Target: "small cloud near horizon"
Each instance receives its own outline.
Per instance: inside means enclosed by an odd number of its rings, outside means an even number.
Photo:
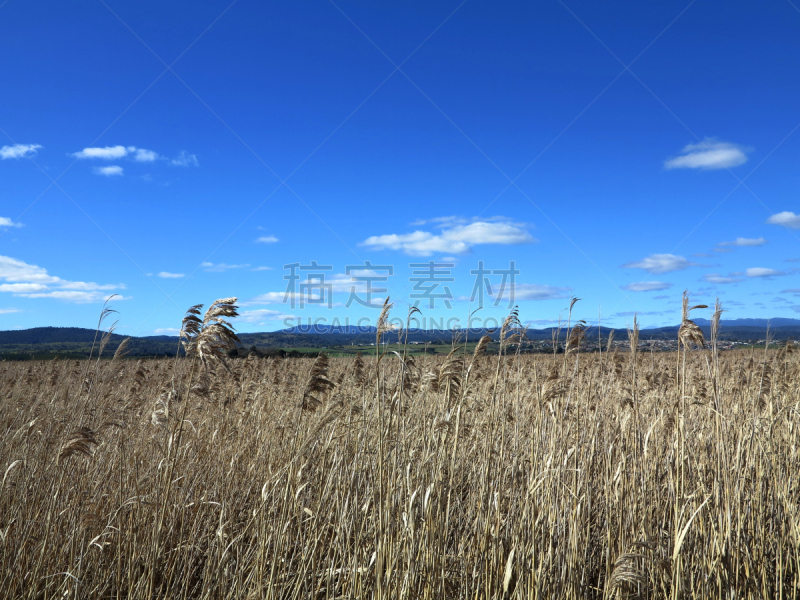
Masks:
[[[695,266],[699,264],[688,261],[685,257],[671,254],[652,254],[644,259],[624,264],[622,268],[640,269],[652,274],[662,274],[686,269]]]
[[[720,274],[716,273],[710,273],[712,274],[707,274],[702,277],[703,281],[714,284],[729,284],[741,282],[741,278],[734,276],[724,276]]]
[[[673,285],[672,283],[656,281],[643,281],[641,282],[635,282],[622,286],[621,289],[633,292],[643,292],[660,291],[668,289]]]

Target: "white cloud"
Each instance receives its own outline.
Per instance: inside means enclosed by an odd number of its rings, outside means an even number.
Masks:
[[[164,335],[177,336],[180,332],[180,328],[159,328],[154,330],[154,335]]]
[[[268,271],[273,270],[273,267],[265,266],[260,266],[252,269],[252,271]]]
[[[197,157],[193,154],[189,154],[185,151],[181,151],[181,152],[177,158],[171,160],[170,164],[174,166],[200,166]]]
[[[731,168],[745,163],[748,159],[746,153],[749,149],[736,144],[720,141],[714,138],[706,138],[701,142],[685,146],[682,150],[682,155],[668,160],[664,164],[666,169],[687,168],[697,168],[707,170]]]
[[[12,293],[17,296],[32,298],[53,298],[75,302],[93,302],[106,300],[108,294],[99,292],[125,288],[123,284],[107,284],[103,285],[92,282],[72,281],[65,280],[48,274],[46,269],[6,256],[0,256],[0,283],[0,292]]]
[[[531,284],[526,284],[515,284],[513,288],[513,297],[514,301],[534,300],[542,300],[559,299],[568,297],[571,289],[566,287],[559,287],[547,285]]]
[[[275,243],[279,241],[278,238],[272,235],[268,235],[270,236],[263,236],[256,239],[256,242],[261,243]]]
[[[13,221],[9,218],[4,217],[0,217],[0,228],[7,227],[22,227],[22,224]]]
[[[101,167],[94,167],[94,173],[99,175],[103,175],[108,177],[113,176],[122,176],[124,171],[122,167],[115,165],[111,166]]]
[[[128,155],[129,149],[128,147],[117,145],[118,146],[96,147],[92,147],[84,148],[82,151],[71,154],[76,158],[81,159],[93,159],[112,160],[122,158]]]
[[[767,243],[766,239],[762,237],[756,238],[748,238],[738,237],[735,241],[723,242],[718,245],[723,246],[751,247],[761,246]]]
[[[659,291],[668,289],[673,286],[671,283],[656,281],[644,281],[642,282],[634,282],[621,287],[623,289],[634,292],[642,292]]]
[[[101,290],[108,290],[123,289],[126,287],[122,284],[104,284],[102,285],[91,282],[62,282],[61,287],[72,290],[94,291]]]
[[[736,283],[741,281],[741,279],[737,277],[723,276],[719,274],[713,273],[704,275],[702,279],[708,283],[717,284],[727,284]]]
[[[407,234],[389,234],[370,237],[360,244],[377,250],[385,249],[400,250],[407,254],[417,256],[428,256],[434,253],[463,254],[470,252],[472,246],[493,244],[506,245],[528,244],[536,241],[525,229],[526,225],[508,220],[500,221],[493,219],[474,221],[468,224],[459,224],[455,217],[445,217],[446,223],[441,226],[441,233],[437,235],[431,232],[418,230]]]
[[[248,301],[239,303],[242,306],[260,305],[269,304],[276,304],[283,303],[285,295],[285,292],[269,292],[257,296]]]
[[[111,295],[97,292],[56,290],[47,292],[24,294],[17,295],[28,298],[51,298],[74,303],[97,303],[104,302],[109,299]],[[113,299],[118,300],[129,299],[118,295]]]
[[[133,159],[138,162],[154,162],[161,157],[154,151],[141,148],[137,148],[133,150]]]
[[[34,283],[4,283],[0,285],[0,292],[23,293],[29,293],[43,291],[48,289],[47,285]]]
[[[206,272],[223,272],[228,270],[241,268],[245,268],[251,266],[248,264],[242,264],[238,265],[234,264],[218,263],[204,262],[200,264]]]
[[[331,293],[338,294],[346,294],[348,298],[352,290],[356,292],[362,300],[366,300],[365,294],[367,287],[367,282],[362,280],[354,280],[352,276],[361,277],[368,277],[372,276],[387,277],[386,272],[378,272],[365,269],[355,272],[351,275],[341,274],[326,274],[324,284],[329,285]],[[244,302],[240,302],[240,306],[249,306],[273,304],[283,304],[285,298],[287,305],[293,298],[297,302],[306,302],[319,299],[319,286],[301,293],[298,285],[295,292],[289,292],[288,297],[285,291],[276,291],[264,293]],[[386,289],[389,281],[372,281],[371,287],[374,292],[370,302],[374,305],[378,304],[377,294],[381,292],[377,290]],[[341,306],[344,304],[334,301],[331,306]],[[302,277],[298,284],[302,284],[306,281]],[[326,297],[327,302],[327,291],[325,291]]]
[[[766,268],[749,268],[745,270],[745,274],[749,277],[759,278],[785,275],[785,273],[774,269]]]
[[[698,265],[689,261],[684,257],[671,254],[653,254],[639,261],[631,262],[623,265],[623,268],[630,268],[641,269],[653,274],[661,274],[686,269]]]
[[[163,278],[181,278],[185,277],[185,274],[177,273],[172,273],[163,271],[158,273],[158,277]]]
[[[0,148],[0,159],[16,159],[35,155],[42,146],[38,144],[17,144],[9,146],[7,145]]]
[[[10,257],[0,255],[0,280],[4,280],[8,282],[34,282],[48,284],[54,284],[62,282],[59,278],[48,275],[46,269],[17,260]]]
[[[157,152],[147,149],[128,146],[116,145],[118,146],[94,147],[85,148],[81,151],[72,154],[73,157],[80,159],[117,160],[119,159],[129,157],[138,162],[153,162],[161,158]]]
[[[257,309],[240,313],[238,320],[248,323],[256,323],[260,324],[266,321],[281,320],[290,316],[285,314],[280,311],[268,309]]]
[[[19,309],[11,308],[0,308],[0,315],[3,314],[10,314],[20,312],[20,310]]]
[[[766,222],[769,224],[780,225],[793,229],[800,229],[800,215],[790,211],[784,211],[769,217]]]

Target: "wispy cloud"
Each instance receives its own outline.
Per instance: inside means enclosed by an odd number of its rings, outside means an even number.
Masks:
[[[67,302],[83,304],[90,303],[97,303],[104,302],[110,298],[111,294],[97,292],[83,291],[56,290],[47,292],[23,294],[18,295],[28,298],[50,298],[60,300]],[[129,298],[117,295],[114,300],[125,300]]]
[[[741,282],[741,278],[733,276],[724,276],[720,274],[714,273],[710,273],[712,274],[707,274],[702,277],[702,280],[714,284],[729,284]]]
[[[246,268],[250,266],[249,264],[236,264],[218,263],[204,262],[200,265],[205,271],[210,272],[222,272],[234,269]]]
[[[731,168],[745,163],[748,159],[746,153],[749,149],[736,144],[720,141],[714,138],[707,138],[700,142],[685,146],[682,150],[682,155],[666,160],[664,164],[666,169],[689,168],[709,170]]]
[[[623,268],[641,269],[652,274],[662,274],[686,269],[690,267],[697,266],[697,263],[690,262],[685,257],[671,254],[652,254],[644,259],[624,264]]]
[[[100,167],[94,167],[94,173],[100,175],[110,177],[117,176],[121,176],[125,173],[122,167],[115,165]]]
[[[265,266],[260,266],[252,269],[252,271],[268,271],[273,270],[273,267]]]
[[[661,316],[669,314],[674,311],[664,310],[662,311],[627,311],[614,313],[612,316],[617,318],[639,316]]]
[[[42,148],[42,146],[38,144],[16,144],[14,145],[8,145],[0,147],[0,159],[15,159],[31,157],[36,154],[38,150]]]
[[[79,159],[116,160],[123,158],[128,157],[138,162],[152,162],[161,158],[157,152],[147,149],[128,146],[116,145],[118,146],[94,147],[88,147],[78,152],[73,153],[72,156]]]
[[[427,231],[420,230],[404,234],[388,234],[369,237],[359,245],[376,250],[398,250],[412,256],[427,256],[438,252],[457,255],[469,253],[474,245],[509,245],[528,244],[536,241],[527,230],[525,224],[507,220],[476,220],[467,224],[460,223],[456,217],[444,217],[441,226],[441,233],[437,234]]]
[[[732,241],[720,242],[719,246],[751,247],[755,247],[764,245],[768,242],[764,237],[754,238],[747,238],[739,237]]]
[[[767,268],[749,268],[744,272],[748,277],[755,278],[764,278],[776,276],[782,276],[787,273],[773,269]]]
[[[800,215],[790,211],[784,211],[770,216],[765,223],[784,226],[793,229],[800,229]]]
[[[72,156],[79,159],[90,159],[115,160],[127,156],[130,148],[119,145],[118,146],[96,147],[91,147],[85,148],[81,151],[73,153]]]
[[[93,282],[69,281],[49,274],[46,269],[6,256],[0,256],[0,292],[12,293],[16,296],[30,298],[52,298],[79,303],[102,302],[109,296],[108,291],[124,289],[124,284],[98,284]]]
[[[15,313],[20,312],[20,310],[15,308],[0,308],[0,315],[3,314],[11,314]]]
[[[672,283],[656,281],[643,281],[641,282],[634,282],[621,287],[622,289],[634,292],[644,292],[659,291],[669,289],[673,285]]]
[[[180,332],[180,328],[159,328],[152,331],[156,335],[162,335],[177,336]]]
[[[47,285],[35,283],[2,283],[0,286],[0,292],[7,292],[19,294],[45,291],[49,289]]]
[[[0,217],[0,228],[8,228],[13,227],[17,228],[22,227],[22,224],[17,222],[12,221],[10,218]]]
[[[185,274],[179,273],[172,273],[163,271],[158,273],[158,277],[163,278],[169,279],[172,278],[181,278],[185,277]]]
[[[257,309],[240,313],[238,320],[247,323],[251,323],[262,324],[267,321],[281,320],[289,317],[292,315],[286,315],[280,311],[268,309]]]
[[[196,155],[187,153],[186,151],[182,151],[176,158],[171,160],[170,164],[174,166],[199,166],[199,162]]]
[[[159,159],[161,157],[154,151],[141,148],[137,148],[132,151],[134,161],[140,162],[153,162]]]
[[[267,235],[269,236],[262,236],[256,239],[257,244],[258,243],[276,243],[280,240],[278,238],[272,235]]]
[[[515,301],[536,300],[546,300],[567,298],[572,288],[547,285],[531,284],[516,284],[513,288],[513,298]]]

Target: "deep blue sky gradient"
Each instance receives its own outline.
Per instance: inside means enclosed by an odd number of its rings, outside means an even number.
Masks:
[[[541,286],[543,299],[518,299],[522,320],[543,324],[558,317],[573,295],[580,297],[577,317],[623,326],[638,312],[644,325],[675,324],[684,288],[699,303],[721,298],[728,317],[800,317],[800,219],[767,224],[772,214],[800,212],[800,9],[787,0],[763,2],[505,2],[364,3],[350,2],[101,2],[69,3],[10,0],[0,7],[0,146],[39,145],[34,153],[0,160],[0,217],[18,226],[0,227],[0,255],[69,282],[91,282],[110,288],[67,299],[19,294],[0,261],[0,329],[53,325],[93,326],[106,293],[116,292],[122,332],[143,335],[177,329],[186,307],[236,295],[247,311],[238,328],[245,331],[278,329],[284,317],[374,318],[375,311],[361,307],[293,310],[273,297],[286,288],[284,264],[314,260],[334,266],[333,275],[363,260],[396,266],[389,283],[396,316],[406,313],[411,263],[446,258],[444,251],[423,257],[363,244],[369,237],[418,231],[441,234],[435,223],[411,224],[439,217],[512,225],[536,242],[473,244],[470,252],[455,256],[453,295],[470,295],[478,260],[497,270],[516,260],[521,286]],[[730,168],[666,168],[665,162],[702,141],[725,144],[748,159]],[[74,152],[118,145],[149,149],[160,155],[156,161],[75,159]],[[660,274],[623,266],[661,253],[685,258],[693,266]],[[452,311],[422,307],[425,316],[467,316],[469,301],[456,300]],[[649,292],[623,290],[629,284],[656,281],[668,289]],[[766,240],[759,246],[718,246],[739,238]],[[100,175],[97,167],[122,166],[122,176]],[[501,318],[507,311],[506,302],[481,314]],[[180,157],[195,157],[182,167],[170,162]],[[221,271],[203,263],[238,265]],[[65,287],[51,281],[43,294]],[[735,281],[710,283],[710,274]],[[334,303],[345,303],[348,294],[336,293]],[[277,243],[256,242],[273,235]]]

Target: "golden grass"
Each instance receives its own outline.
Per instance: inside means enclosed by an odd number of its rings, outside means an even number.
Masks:
[[[197,359],[29,363],[0,363],[0,597],[21,598],[796,598],[800,592],[800,479],[798,439],[800,365],[794,353],[690,350],[682,354],[621,353],[484,356],[482,352],[410,359],[394,352],[380,358],[301,360],[248,359],[228,362],[231,371],[219,367],[217,337],[203,341],[207,371]],[[509,337],[519,324],[515,313],[503,327]],[[686,322],[684,339],[695,342],[697,332]],[[572,351],[581,343],[579,332],[569,339]]]

